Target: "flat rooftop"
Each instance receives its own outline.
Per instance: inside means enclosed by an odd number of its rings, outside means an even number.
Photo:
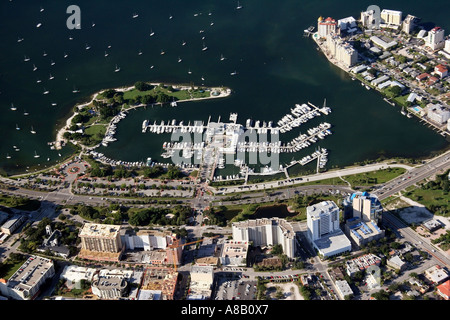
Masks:
[[[347,248],[351,248],[351,242],[344,233],[340,230],[339,230],[331,234],[324,236],[319,239],[314,241],[314,243],[318,249],[322,252],[322,254],[326,256],[336,254],[334,253]]]
[[[223,257],[227,256],[231,258],[234,257],[246,257],[248,249],[248,245],[249,245],[247,241],[233,241],[229,240],[224,243],[222,253],[222,257]]]
[[[310,217],[315,218],[319,217],[321,213],[326,213],[331,212],[334,210],[339,209],[337,205],[332,201],[323,201],[315,204],[307,207],[307,213]]]
[[[121,226],[115,225],[100,224],[92,223],[85,223],[79,235],[81,237],[88,237],[111,238],[115,238],[119,234]]]
[[[294,237],[295,233],[293,228],[291,224],[284,219],[281,219],[276,217],[274,218],[267,218],[247,220],[233,223],[232,226],[238,228],[249,228],[261,226],[272,225],[276,225],[280,227],[284,235],[290,237]]]
[[[19,290],[28,290],[33,287],[36,282],[37,284],[43,276],[49,269],[53,268],[53,261],[42,257],[35,256],[31,256],[8,280],[8,286],[13,287]]]
[[[203,266],[194,265],[191,269],[191,273],[195,273],[212,274],[213,272],[213,267],[211,266]]]

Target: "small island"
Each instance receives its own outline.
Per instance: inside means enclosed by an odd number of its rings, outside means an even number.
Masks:
[[[141,107],[154,106],[166,107],[164,106],[176,107],[179,102],[204,100],[208,99],[228,97],[231,93],[231,89],[222,87],[201,87],[177,85],[168,85],[161,83],[150,83],[138,81],[132,87],[109,89],[103,90],[94,94],[92,98],[89,102],[75,106],[73,115],[68,118],[64,127],[58,131],[55,144],[55,149],[59,149],[68,142],[72,143],[79,146],[83,149],[95,149],[104,141],[105,137],[118,122],[126,116],[127,111]]]

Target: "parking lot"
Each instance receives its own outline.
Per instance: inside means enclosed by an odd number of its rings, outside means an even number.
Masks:
[[[218,300],[256,300],[256,286],[257,282],[248,280],[238,273],[218,273],[217,278],[216,288],[213,295],[213,299]]]

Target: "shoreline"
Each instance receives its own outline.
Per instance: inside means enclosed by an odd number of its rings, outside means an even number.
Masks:
[[[219,92],[219,95],[215,96],[211,95],[208,97],[197,98],[193,98],[181,100],[176,101],[176,103],[197,101],[214,99],[219,98],[224,98],[230,96],[232,91],[230,88],[224,87],[204,87],[206,92],[208,90],[212,92]],[[67,132],[72,120],[75,116],[79,114],[77,111],[73,111],[73,114],[69,116],[64,125],[58,130],[54,141],[53,142],[56,150],[60,150],[65,143],[69,142],[62,136]],[[90,105],[96,98],[100,94],[107,90],[114,90],[118,92],[124,92],[132,90],[136,87],[134,86],[103,89],[91,95],[92,98],[87,102],[80,104],[76,104],[73,109],[77,108],[79,110],[84,107]],[[175,89],[180,90],[189,90],[192,88],[197,89],[201,87],[197,86],[190,86],[177,84],[161,83],[154,83],[148,82],[147,84],[154,86],[158,86],[162,84],[166,86],[171,86]],[[149,105],[143,104],[132,106],[127,107],[129,108],[125,108],[121,111],[127,111],[147,106]],[[152,106],[160,104],[162,103],[153,103]],[[111,125],[111,119],[108,125]],[[73,143],[77,146],[79,144]],[[84,146],[80,144],[83,148]]]

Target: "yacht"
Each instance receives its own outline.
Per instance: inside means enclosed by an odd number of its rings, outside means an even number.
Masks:
[[[150,69],[153,69],[154,67],[154,65],[150,66]]]
[[[92,23],[92,27],[95,27],[95,23],[93,21]]]
[[[44,90],[43,94],[45,95],[49,94],[49,91],[44,88]]]
[[[235,71],[229,74],[232,76],[233,76],[237,74],[237,71]]]
[[[25,109],[23,115],[26,116],[30,115],[29,114]]]
[[[40,156],[40,154],[39,156],[35,150],[35,153],[34,158],[39,158]]]
[[[105,52],[104,56],[107,57],[109,55],[105,50]]]
[[[188,73],[188,74],[192,74],[191,70],[189,68]]]
[[[53,80],[54,78],[55,77],[51,75],[53,74],[50,74],[49,79],[49,80]]]
[[[236,9],[239,10],[243,8],[239,1],[238,0]]]
[[[161,50],[161,55],[164,55],[165,53],[165,51],[163,50]]]
[[[19,124],[16,124],[16,130],[19,131],[20,129],[21,128],[17,125]]]
[[[51,103],[52,106],[57,106],[57,103]]]
[[[87,43],[85,47],[87,51],[88,50],[91,48]]]
[[[25,38],[21,38],[19,37],[17,41],[19,43],[23,41],[24,39]]]
[[[54,66],[55,64],[55,63],[52,59],[51,61],[51,66]]]
[[[204,42],[203,45],[202,51],[204,51],[208,50],[208,48],[205,44]]]
[[[7,152],[7,154],[6,158],[9,159],[11,159],[11,157]]]
[[[74,93],[78,93],[81,92],[77,89],[76,88],[75,86],[72,92]]]
[[[18,108],[14,106],[12,102],[10,109],[13,111],[16,111],[17,109]]]
[[[26,62],[30,61],[30,58],[26,56],[24,56],[24,61]]]
[[[31,130],[29,131],[33,134],[36,134],[36,132],[33,127],[34,126],[31,126]]]
[[[183,40],[182,42],[182,46],[185,46],[186,45],[186,41]]]
[[[44,10],[44,8],[40,7],[40,12],[43,12]]]
[[[119,72],[120,71],[120,67],[116,66],[118,65],[116,63],[115,72]]]
[[[38,28],[40,28],[42,25],[42,23],[39,23],[35,26]]]
[[[36,82],[37,83],[41,83],[42,82],[39,78]]]
[[[65,52],[63,57],[66,58],[68,57],[68,54],[66,53]]]

